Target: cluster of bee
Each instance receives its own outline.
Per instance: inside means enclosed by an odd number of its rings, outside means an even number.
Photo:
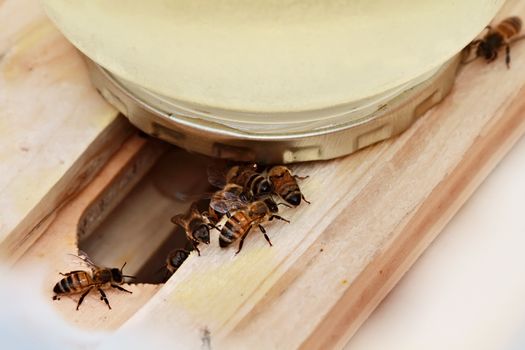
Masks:
[[[515,16],[507,18],[494,27],[490,26],[485,27],[487,31],[481,39],[474,40],[466,47],[464,63],[469,63],[480,57],[485,59],[487,62],[491,62],[497,59],[499,51],[504,47],[506,56],[505,61],[508,68],[510,68],[511,57],[510,54],[510,45],[515,42],[524,38],[525,36],[518,36],[522,28],[522,20],[518,17]],[[474,51],[474,55],[472,55],[472,51]]]
[[[238,165],[224,171],[209,171],[209,180],[212,185],[220,189],[210,195],[208,210],[201,212],[195,201],[186,213],[174,216],[171,221],[183,229],[188,240],[187,248],[172,250],[167,257],[165,266],[169,273],[173,274],[189,256],[193,249],[200,255],[198,244],[210,244],[210,229],[219,230],[219,247],[229,247],[235,241],[240,240],[236,254],[241,251],[244,240],[252,228],[256,227],[261,231],[268,243],[272,245],[263,224],[274,219],[290,222],[277,214],[279,205],[296,208],[303,201],[308,202],[300,190],[297,180],[304,178],[292,174],[291,170],[284,166],[273,166],[265,173],[258,172],[256,164],[250,165]],[[123,274],[124,265],[120,268],[101,267],[94,264],[84,252],[80,251],[78,256],[74,255],[86,265],[91,271],[77,270],[62,274],[63,278],[55,284],[53,300],[59,300],[61,296],[80,294],[76,309],[78,310],[84,299],[91,291],[98,290],[101,299],[111,309],[109,301],[104,290],[112,288],[129,293],[133,293],[121,286],[128,280],[136,277]],[[286,203],[276,203],[274,196],[281,198]]]
[[[259,172],[256,164],[249,165],[238,165],[226,170],[218,170],[212,167],[208,169],[208,177],[210,184],[220,189],[211,195],[208,211],[200,212],[197,206],[194,202],[188,212],[174,216],[171,221],[182,228],[193,248],[200,255],[198,244],[210,244],[210,230],[215,229],[219,230],[219,247],[224,248],[239,240],[237,254],[241,251],[245,239],[252,228],[258,228],[271,247],[272,243],[263,224],[276,219],[289,223],[288,220],[278,215],[278,206],[282,205],[290,208],[299,206],[303,200],[308,203],[301,191],[297,181],[307,178],[294,175],[290,169],[284,166],[273,166],[265,172]],[[190,249],[176,249],[169,254],[166,261],[166,267],[170,273],[175,272],[190,254]],[[274,195],[285,201],[280,203],[275,202]]]
[[[209,169],[209,183],[220,189],[211,195],[208,211],[203,212],[199,210],[197,204],[193,203],[187,213],[177,215],[172,218],[172,222],[183,229],[189,242],[187,249],[176,249],[169,253],[166,260],[166,268],[172,275],[190,255],[191,250],[195,250],[200,255],[198,244],[210,244],[210,229],[219,230],[219,247],[226,248],[239,239],[237,254],[241,251],[245,239],[252,228],[257,227],[261,232],[268,243],[272,245],[263,224],[276,219],[289,223],[288,220],[278,215],[278,206],[297,207],[304,201],[309,203],[301,192],[297,180],[305,178],[292,174],[291,170],[284,166],[272,166],[265,174],[258,171],[257,164],[234,166],[225,172]],[[77,257],[87,264],[91,271],[77,270],[62,274],[63,278],[53,287],[54,300],[59,300],[62,295],[81,294],[77,307],[77,311],[84,299],[93,290],[98,290],[101,299],[110,309],[112,308],[103,289],[114,288],[128,293],[132,293],[120,286],[125,283],[125,278],[134,278],[134,276],[124,275],[123,268],[109,268],[96,266],[85,253],[81,252]],[[509,17],[494,27],[487,25],[487,33],[480,39],[475,40],[467,46],[464,63],[468,63],[480,57],[484,58],[488,63],[497,59],[499,51],[504,47],[506,55],[506,65],[510,68],[510,44],[525,37],[519,35],[523,24],[519,17]],[[285,203],[276,203],[274,196],[281,198]]]

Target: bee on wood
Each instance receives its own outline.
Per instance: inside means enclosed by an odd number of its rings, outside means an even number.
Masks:
[[[297,180],[303,180],[309,177],[300,177],[296,175],[292,175],[290,169],[285,166],[274,166],[268,170],[268,177],[273,187],[273,191],[287,203],[295,207],[301,204],[301,199],[310,205],[310,202],[306,200],[304,196],[300,190]]]
[[[467,56],[474,47],[475,49],[475,57],[465,62],[465,63],[469,63],[479,57],[483,58],[488,62],[494,61],[498,56],[498,51],[503,47],[505,47],[506,59],[505,61],[508,68],[510,68],[510,63],[511,59],[510,54],[510,44],[515,41],[522,39],[523,36],[517,37],[522,27],[522,20],[518,17],[509,17],[501,22],[495,27],[487,26],[488,31],[483,38],[473,41],[467,48]]]
[[[240,165],[232,167],[228,172],[226,178],[226,182],[237,184],[243,186],[245,192],[249,198],[254,199],[260,198],[269,195],[272,190],[269,180],[257,171],[257,164],[252,164],[250,165]]]
[[[266,197],[266,198],[249,203],[246,208],[238,210],[231,215],[220,230],[219,243],[221,248],[227,247],[235,241],[240,238],[240,241],[238,249],[236,253],[237,255],[242,249],[243,243],[246,237],[252,228],[252,227],[257,226],[263,234],[266,240],[271,246],[272,244],[267,234],[265,229],[262,225],[263,222],[270,221],[274,219],[278,219],[289,223],[289,221],[276,214],[278,210],[278,207],[271,197]]]
[[[135,278],[134,276],[124,275],[123,272],[126,263],[120,268],[112,268],[100,267],[94,264],[84,252],[80,252],[78,257],[83,261],[91,268],[91,272],[80,270],[72,271],[61,275],[65,277],[56,283],[53,289],[54,295],[52,300],[60,300],[61,296],[76,294],[82,293],[75,309],[78,310],[84,299],[93,289],[98,289],[102,299],[111,310],[111,306],[103,289],[111,287],[131,294],[132,292],[119,286],[125,283],[124,278]]]
[[[200,256],[200,252],[197,246],[199,243],[210,244],[210,228],[214,227],[213,225],[207,222],[205,218],[199,210],[196,204],[197,203],[193,203],[187,213],[177,215],[171,218],[172,223],[181,227],[184,231],[188,239],[193,245],[193,247],[198,253]]]
[[[172,251],[168,254],[168,255],[166,259],[166,268],[169,272],[171,274],[175,273],[189,256],[191,252],[185,249],[177,249]]]
[[[246,208],[249,202],[245,195],[243,187],[236,184],[227,184],[223,189],[215,192],[212,196],[210,200],[208,215],[209,220],[216,223],[225,215],[230,216],[230,213]]]
[[[271,193],[272,189],[271,185],[268,179],[257,170],[258,168],[256,164],[252,164],[248,165],[237,165],[227,170],[217,167],[208,167],[208,179],[211,184],[216,187],[221,188],[228,184],[235,184],[243,187],[244,192],[248,199],[257,199],[268,195]]]

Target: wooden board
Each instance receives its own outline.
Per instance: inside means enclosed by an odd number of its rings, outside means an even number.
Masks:
[[[117,118],[117,112],[104,101],[91,86],[84,64],[77,52],[53,26],[42,11],[38,0],[7,0],[0,2],[0,209],[0,252],[14,260],[34,242],[49,223],[57,208],[87,183],[128,136],[132,129],[124,118]]]
[[[213,348],[306,348],[321,349],[342,347],[507,151],[525,131],[525,45],[518,43],[512,49],[513,66],[509,72],[501,59],[489,66],[477,61],[461,70],[451,95],[400,136],[339,160],[298,165],[292,169],[300,175],[311,175],[302,183],[304,193],[313,204],[281,212],[293,223],[272,223],[266,227],[275,246],[269,247],[262,236],[256,232],[250,234],[240,255],[234,256],[235,248],[219,249],[215,232],[210,246],[201,248],[202,256],[192,255],[165,285],[134,285],[132,295],[115,292],[107,293],[114,308],[110,311],[95,297],[88,298],[81,312],[74,311],[75,300],[62,300],[54,305],[70,321],[91,328],[118,329],[117,334],[141,334],[166,346],[176,345],[181,348],[201,348],[209,342]],[[133,137],[109,162],[91,184],[58,213],[54,223],[23,257],[23,264],[48,264],[46,278],[50,289],[43,291],[50,299],[52,285],[58,280],[57,272],[69,269],[61,257],[75,249],[78,225],[87,209],[95,207],[125,175],[144,151],[155,145]],[[509,1],[500,18],[510,14],[525,15],[525,3]],[[122,245],[126,246],[129,232],[114,230],[122,236]],[[152,224],[151,232],[140,232],[141,236],[153,234],[162,223]],[[148,205],[142,214],[148,221]],[[133,260],[133,253],[125,257]]]

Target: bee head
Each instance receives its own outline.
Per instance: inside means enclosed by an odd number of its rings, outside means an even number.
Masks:
[[[120,284],[124,282],[124,278],[122,272],[122,270],[117,268],[111,268],[111,274],[113,282]]]
[[[267,179],[263,179],[265,180],[261,181],[258,187],[258,190],[259,194],[264,195],[270,194],[272,191],[272,186],[269,180]]]
[[[296,192],[297,193],[292,193],[292,194],[286,197],[286,202],[290,204],[295,207],[301,204],[301,194]]]
[[[273,213],[277,213],[278,211],[278,206],[276,202],[270,197],[268,197],[264,199],[264,202],[272,214]]]
[[[113,282],[120,284],[125,283],[124,278],[128,278],[135,279],[137,278],[135,276],[125,275],[123,274],[123,270],[127,263],[126,261],[120,269],[116,268],[112,268],[110,269],[112,277]]]
[[[197,227],[193,232],[193,236],[196,241],[201,242],[205,244],[209,244],[210,242],[210,235],[209,228],[207,225],[203,224]]]
[[[172,266],[177,268],[181,266],[184,261],[188,258],[189,254],[189,252],[183,249],[178,249],[173,252],[170,253],[168,257],[168,263]]]
[[[476,53],[477,56],[482,57],[487,60],[492,60],[494,57],[496,53],[495,51],[490,44],[485,41],[481,41],[483,42],[480,42],[477,48]]]

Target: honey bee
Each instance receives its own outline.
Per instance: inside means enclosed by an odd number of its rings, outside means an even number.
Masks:
[[[242,249],[243,243],[246,237],[252,228],[252,227],[257,226],[263,234],[266,240],[271,246],[272,244],[267,234],[265,229],[262,225],[263,222],[278,219],[289,223],[289,220],[285,219],[280,216],[275,214],[278,212],[278,207],[274,200],[270,197],[266,197],[266,198],[249,203],[244,209],[238,210],[231,215],[220,230],[219,243],[221,248],[227,247],[235,241],[240,238],[240,241],[238,249],[236,253],[237,255]]]
[[[173,274],[184,262],[189,256],[191,252],[185,249],[177,249],[172,251],[171,251],[168,255],[166,259],[166,269],[170,272],[168,273]]]
[[[522,27],[522,20],[518,17],[509,17],[501,22],[494,28],[490,26],[487,26],[488,31],[483,38],[473,41],[467,48],[468,54],[475,46],[475,57],[472,59],[465,62],[468,63],[479,57],[483,58],[488,62],[494,61],[498,56],[498,51],[503,47],[505,47],[506,57],[505,61],[508,68],[510,68],[510,63],[511,59],[510,54],[510,44],[515,41],[523,38],[523,36],[517,37]]]
[[[236,184],[227,184],[223,189],[216,192],[211,197],[209,206],[208,217],[212,222],[216,223],[225,215],[230,216],[230,213],[246,208],[249,203],[244,193],[243,187]]]
[[[60,274],[65,277],[56,283],[53,289],[54,295],[52,300],[60,300],[60,296],[76,294],[82,293],[75,309],[78,310],[84,299],[93,289],[98,289],[102,299],[111,310],[111,306],[103,289],[110,287],[132,294],[132,292],[119,286],[125,283],[124,278],[135,278],[134,276],[124,275],[123,272],[126,263],[120,268],[113,268],[99,267],[92,262],[85,253],[80,252],[79,258],[87,264],[91,268],[91,272],[80,270],[71,271],[65,274]]]
[[[197,246],[199,243],[210,244],[210,228],[213,228],[215,226],[205,221],[205,218],[199,210],[196,204],[197,203],[193,203],[190,208],[186,214],[180,214],[175,216],[171,218],[172,223],[181,227],[184,231],[188,239],[193,245],[193,247],[198,253],[200,256],[200,252]]]
[[[208,178],[210,183],[218,188],[222,188],[227,184],[235,184],[243,187],[244,192],[248,199],[257,199],[269,195],[272,190],[271,184],[267,178],[257,171],[258,168],[256,164],[252,164],[248,165],[237,165],[232,167],[226,171],[217,167],[208,167]]]
[[[257,171],[257,166],[255,163],[250,165],[238,165],[231,168],[228,172],[226,178],[226,182],[237,184],[243,186],[245,192],[249,198],[254,199],[269,195],[272,190],[271,184],[267,178]]]
[[[308,177],[300,177],[296,175],[292,175],[290,169],[285,166],[274,166],[268,170],[268,177],[271,183],[273,188],[273,192],[280,196],[284,201],[295,207],[301,204],[301,199],[310,205],[310,202],[306,200],[300,189],[296,179],[303,180]]]

